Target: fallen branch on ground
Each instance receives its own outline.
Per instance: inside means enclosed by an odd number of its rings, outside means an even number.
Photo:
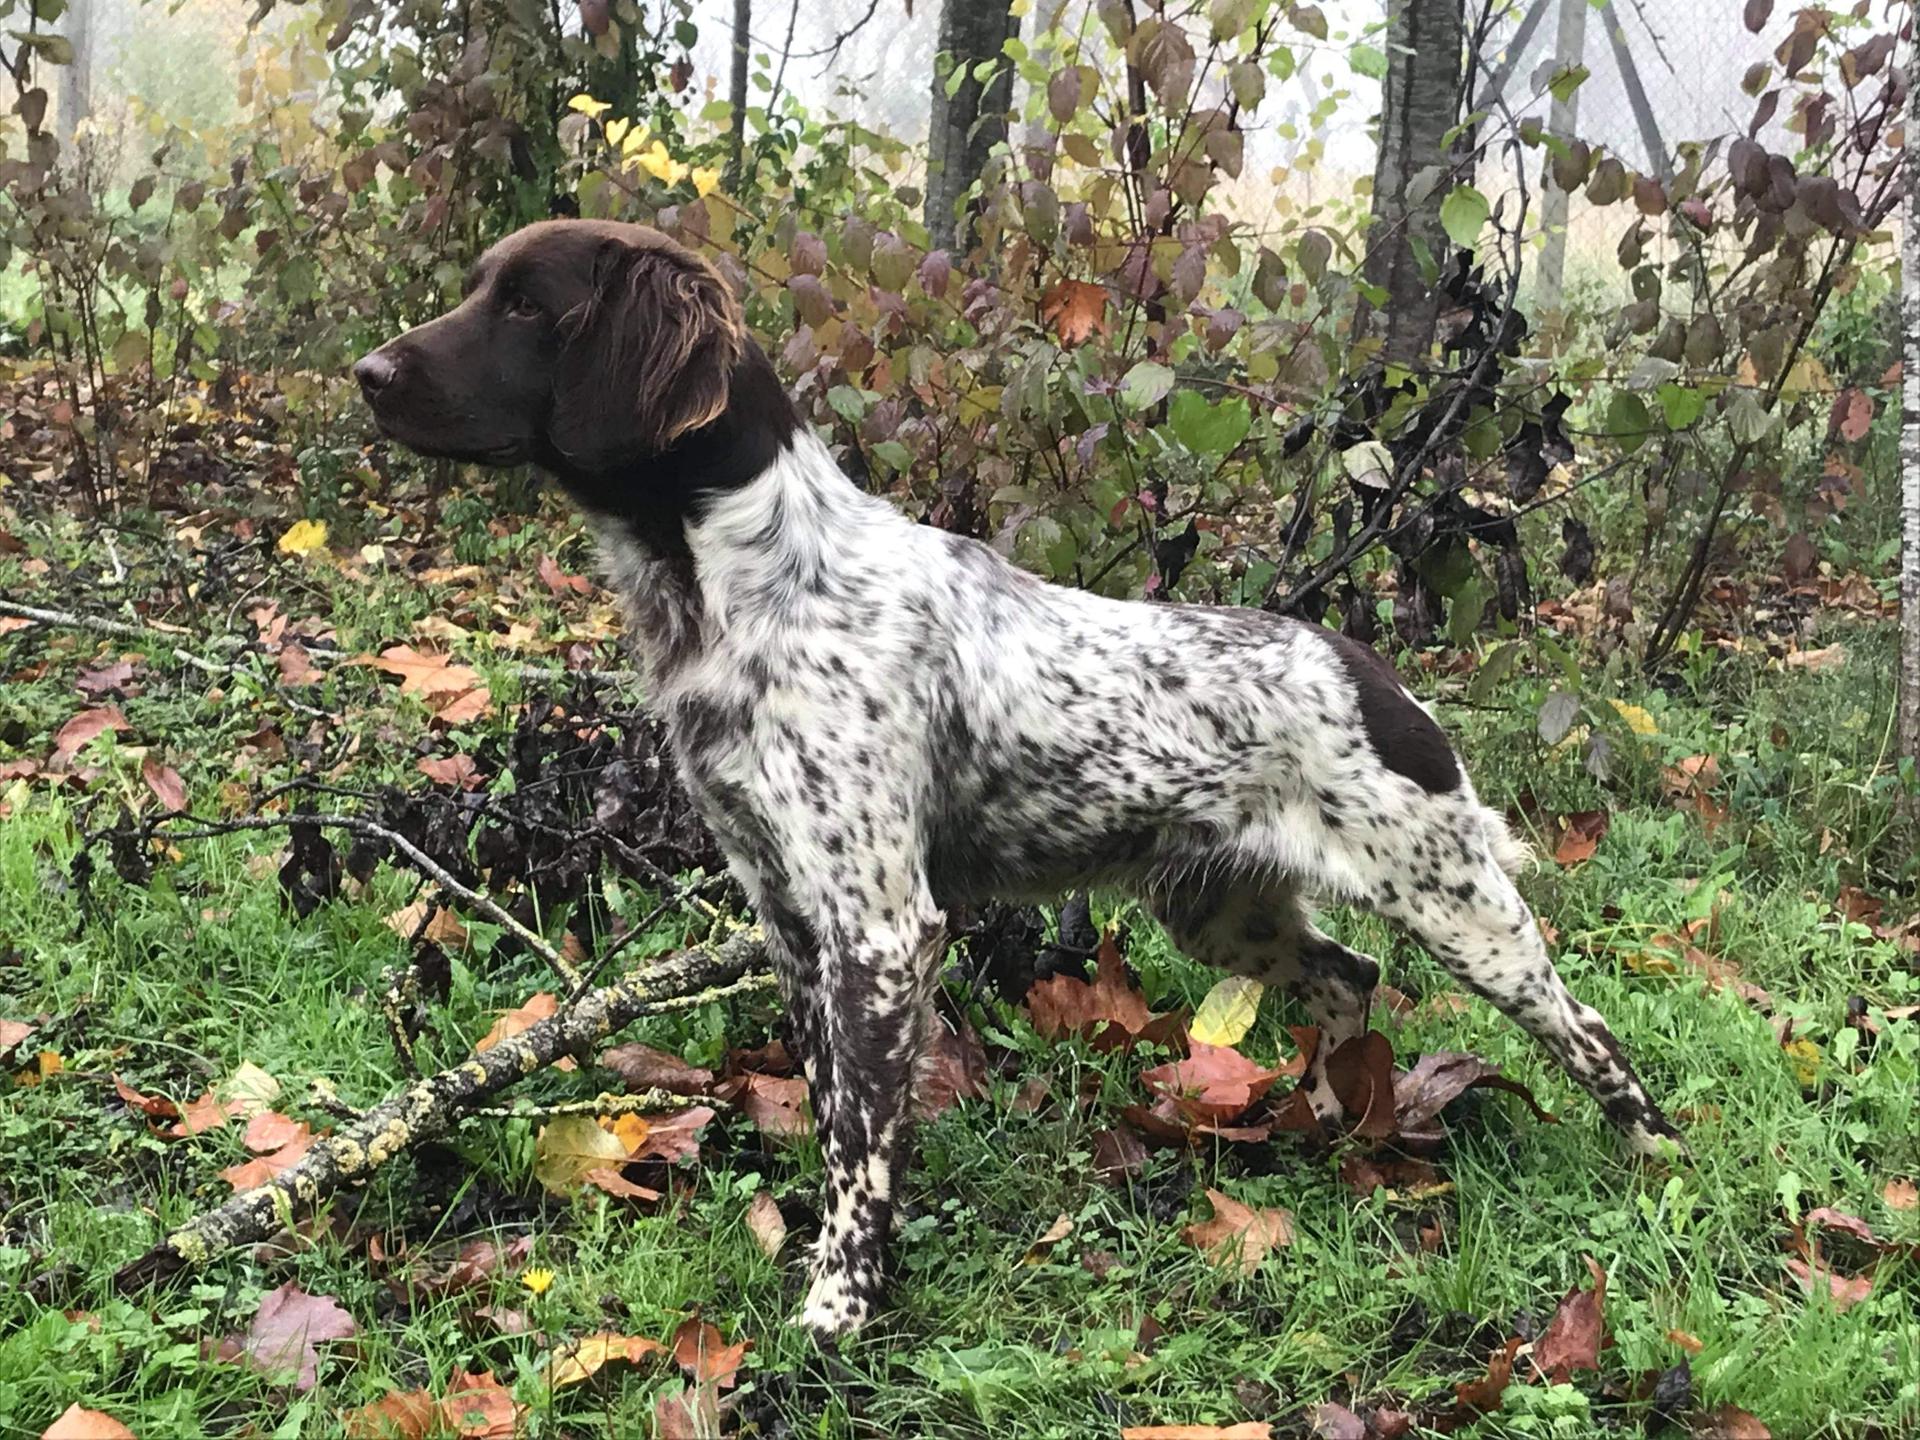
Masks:
[[[304,1156],[270,1181],[194,1218],[116,1275],[115,1286],[125,1295],[204,1265],[226,1250],[267,1240],[343,1187],[360,1182],[401,1153],[443,1134],[493,1096],[562,1057],[584,1054],[641,1016],[690,1008],[771,985],[758,926],[739,929],[716,943],[677,952],[604,987],[592,990],[545,1020],[450,1069],[417,1081],[313,1144]]]

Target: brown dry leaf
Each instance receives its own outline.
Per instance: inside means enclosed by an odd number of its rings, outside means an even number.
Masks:
[[[585,595],[591,594],[594,588],[593,582],[585,577],[569,574],[563,571],[551,555],[543,555],[536,566],[536,574],[554,596],[563,596],[570,593]]]
[[[132,727],[116,706],[100,706],[80,711],[68,720],[55,734],[50,764],[59,769],[97,736],[110,730],[117,733],[130,731]]]
[[[141,769],[142,779],[163,808],[170,813],[179,813],[187,808],[188,798],[184,782],[177,772],[149,755],[144,758]]]
[[[1097,1132],[1093,1142],[1093,1172],[1096,1179],[1109,1184],[1118,1184],[1141,1172],[1147,1159],[1147,1147],[1130,1129],[1111,1128]]]
[[[309,652],[296,641],[287,641],[277,655],[277,663],[282,683],[291,686],[304,686],[320,682],[325,675],[312,664]]]
[[[1357,1117],[1353,1133],[1368,1138],[1385,1138],[1393,1134],[1396,1127],[1392,1045],[1384,1033],[1371,1030],[1342,1043],[1327,1057],[1326,1072],[1330,1087],[1348,1113]]]
[[[101,1412],[85,1409],[74,1402],[42,1433],[41,1440],[136,1440],[134,1432],[113,1418]]]
[[[179,1118],[179,1108],[171,1101],[163,1097],[148,1096],[134,1090],[116,1074],[112,1078],[117,1095],[130,1107],[154,1118]],[[0,1032],[0,1052],[7,1048],[4,1039],[4,1034]],[[5,1022],[0,1022],[1,1031]]]
[[[688,1376],[698,1384],[726,1388],[736,1383],[738,1370],[752,1342],[746,1338],[727,1346],[716,1327],[696,1318],[685,1321],[676,1329],[672,1341],[672,1351],[675,1361]]]
[[[1565,816],[1562,834],[1553,856],[1556,863],[1568,867],[1582,863],[1593,856],[1610,825],[1610,813],[1603,810],[1589,810]]]
[[[563,1115],[552,1120],[538,1131],[536,1137],[534,1175],[550,1193],[562,1194],[586,1182],[590,1172],[608,1170],[616,1173],[628,1160],[627,1148],[620,1139],[589,1117]]]
[[[438,1412],[437,1404],[425,1389],[405,1392],[392,1392],[378,1402],[341,1413],[342,1431],[348,1440],[425,1440],[432,1432]]]
[[[471,667],[452,663],[447,654],[419,651],[410,646],[396,645],[383,650],[378,658],[362,655],[346,663],[372,666],[402,679],[401,693],[428,696],[451,696],[467,692],[480,684],[480,677]]]
[[[261,1112],[251,1117],[243,1137],[248,1148],[256,1152],[256,1159],[221,1170],[221,1176],[231,1184],[237,1193],[266,1183],[299,1161],[313,1145],[314,1137],[309,1126],[273,1112]]]
[[[664,1160],[670,1163],[698,1156],[700,1131],[714,1118],[715,1112],[711,1106],[699,1105],[676,1113],[648,1117],[648,1132],[644,1141],[630,1156],[635,1160],[653,1158]]]
[[[1031,1265],[1043,1263],[1049,1258],[1054,1247],[1072,1233],[1075,1224],[1069,1214],[1061,1212],[1053,1223],[1029,1248],[1022,1258],[1020,1264]]]
[[[1097,956],[1096,979],[1091,983],[1063,973],[1035,983],[1024,997],[1035,1029],[1044,1038],[1057,1039],[1069,1034],[1081,1035],[1099,1050],[1124,1049],[1142,1039],[1164,1043],[1178,1034],[1182,1020],[1178,1013],[1153,1015],[1143,995],[1133,988],[1111,931],[1103,936]]]
[[[1843,1275],[1829,1268],[1816,1256],[1812,1262],[1795,1257],[1786,1261],[1786,1267],[1793,1274],[1810,1297],[1824,1288],[1829,1292],[1835,1312],[1843,1312],[1871,1296],[1873,1283],[1871,1275]]]
[[[434,707],[434,723],[452,727],[471,724],[491,713],[490,692],[484,684],[456,695],[445,703]]]
[[[915,1071],[913,1101],[915,1118],[924,1122],[945,1113],[962,1099],[983,1099],[989,1094],[987,1060],[983,1043],[971,1025],[962,1019],[957,1030],[934,1018],[930,1042]]]
[[[662,1192],[627,1180],[618,1169],[611,1167],[595,1167],[584,1172],[580,1177],[582,1182],[617,1198],[632,1199],[650,1202],[661,1198]]]
[[[664,1393],[656,1399],[654,1440],[721,1440],[721,1420],[717,1387],[710,1385],[686,1386],[679,1393]]]
[[[291,1373],[295,1390],[303,1393],[315,1387],[320,1356],[318,1346],[327,1341],[352,1338],[358,1331],[354,1320],[330,1297],[307,1294],[291,1281],[263,1297],[246,1334],[229,1336],[218,1345],[217,1358],[242,1364],[279,1381]]]
[[[759,1249],[770,1259],[776,1258],[787,1235],[787,1225],[777,1204],[764,1189],[754,1193],[745,1213],[745,1224]]]
[[[485,784],[485,777],[479,773],[472,756],[462,753],[446,757],[422,758],[416,761],[416,768],[432,781],[466,791],[474,790]]]
[[[0,1054],[4,1054],[17,1046],[37,1031],[37,1026],[30,1023],[0,1018]]]
[[[482,1053],[550,1018],[558,1011],[557,997],[550,992],[539,992],[519,1007],[498,1012],[495,1023],[474,1046],[474,1054]],[[552,1068],[563,1071],[575,1069],[578,1065],[569,1057],[561,1057]],[[387,924],[393,925],[398,915],[407,912],[396,912],[396,916],[387,916]],[[464,943],[466,936],[462,928],[459,943]],[[431,937],[433,925],[430,920],[427,933]]]
[[[1532,1364],[1553,1384],[1566,1383],[1574,1370],[1597,1370],[1604,1331],[1605,1272],[1590,1256],[1584,1259],[1594,1283],[1590,1290],[1575,1286],[1560,1301],[1546,1329],[1532,1349]]]
[[[550,1359],[547,1369],[547,1384],[554,1389],[585,1382],[611,1362],[638,1364],[653,1356],[667,1354],[667,1348],[651,1338],[600,1332],[560,1347]]]
[[[1665,1335],[1668,1340],[1691,1355],[1697,1355],[1704,1350],[1704,1342],[1689,1332],[1671,1328]]]
[[[1509,1339],[1502,1350],[1490,1357],[1486,1376],[1473,1382],[1458,1382],[1454,1386],[1458,1408],[1484,1414],[1498,1410],[1507,1387],[1511,1380],[1515,1355],[1523,1342],[1518,1336]]]
[[[1836,643],[1815,649],[1792,651],[1783,657],[1783,663],[1786,667],[1816,671],[1837,668],[1844,665],[1849,657],[1844,645]]]
[[[1432,1128],[1442,1110],[1466,1089],[1483,1086],[1502,1090],[1522,1098],[1539,1121],[1557,1124],[1557,1118],[1540,1106],[1528,1087],[1501,1074],[1498,1067],[1474,1055],[1454,1052],[1438,1052],[1422,1056],[1411,1069],[1394,1076],[1393,1086],[1396,1129],[1403,1135],[1423,1133]]]
[[[1272,1430],[1267,1422],[1241,1422],[1225,1426],[1207,1425],[1153,1425],[1124,1427],[1121,1432],[1122,1440],[1271,1440]]]
[[[1204,1192],[1214,1208],[1214,1219],[1186,1226],[1182,1233],[1188,1243],[1213,1253],[1217,1259],[1247,1277],[1252,1274],[1273,1248],[1289,1245],[1292,1239],[1292,1217],[1287,1210],[1271,1207],[1255,1210],[1210,1187]]]
[[[710,1093],[714,1080],[714,1071],[691,1065],[679,1057],[640,1043],[627,1043],[604,1051],[599,1058],[599,1064],[615,1071],[631,1091],[661,1090],[688,1096]]]
[[[512,1440],[518,1431],[519,1409],[509,1389],[500,1386],[490,1371],[475,1373],[457,1372],[446,1396],[439,1403],[440,1423],[453,1429],[464,1440]]]
[[[1107,335],[1109,326],[1106,316],[1108,292],[1104,286],[1079,280],[1061,279],[1042,296],[1042,320],[1052,325],[1063,346],[1071,348],[1087,340],[1094,334]]]
[[[1317,1440],[1369,1440],[1366,1424],[1347,1407],[1334,1403],[1324,1403],[1314,1409],[1313,1416],[1313,1433]]]
[[[1256,1064],[1231,1047],[1211,1045],[1195,1040],[1189,1057],[1143,1071],[1141,1078],[1149,1089],[1171,1101],[1176,1110],[1191,1121],[1210,1123],[1233,1120],[1262,1098],[1279,1078],[1303,1071],[1306,1057],[1300,1057],[1297,1065],[1270,1069]]]
[[[1693,1440],[1772,1440],[1772,1433],[1768,1427],[1748,1412],[1732,1404],[1725,1404],[1713,1411],[1696,1418],[1689,1427]]]
[[[812,1121],[806,1110],[807,1086],[803,1079],[750,1073],[731,1077],[717,1085],[715,1094],[738,1106],[742,1114],[761,1131],[777,1138],[792,1139],[811,1133]]]

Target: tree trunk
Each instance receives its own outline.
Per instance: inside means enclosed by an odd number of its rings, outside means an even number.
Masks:
[[[1920,35],[1916,35],[1910,47],[1904,161],[1908,171],[1902,208],[1901,306],[1903,347],[1902,378],[1902,422],[1900,446],[1902,536],[1898,755],[1911,767],[1920,767],[1920,192],[1920,45]],[[1920,797],[1908,795],[1905,808],[1909,821],[1920,828]]]
[[[1444,262],[1448,241],[1439,220],[1440,206],[1452,186],[1444,179],[1416,201],[1410,191],[1421,172],[1452,160],[1445,138],[1457,121],[1463,81],[1464,9],[1462,0],[1389,0],[1389,66],[1384,86],[1365,279],[1386,292],[1386,302],[1366,316],[1371,332],[1383,340],[1382,358],[1411,366],[1424,360],[1432,345],[1439,301],[1421,271],[1415,240],[1422,241],[1433,262]]]
[[[951,57],[952,65],[967,73],[949,96],[947,76],[936,70],[933,78],[925,220],[935,248],[953,249],[971,242],[971,221],[962,227],[956,214],[962,196],[981,178],[993,147],[1007,139],[1007,111],[1010,103],[1012,74],[1011,63],[1002,63],[990,86],[984,87],[972,76],[973,67],[986,60],[1003,60],[1003,44],[1018,34],[1020,22],[1004,0],[942,0],[937,50]]]
[[[727,181],[729,190],[737,189],[742,172],[749,77],[751,0],[734,0],[732,48],[729,88],[729,99],[731,107]]]
[[[72,47],[73,57],[70,63],[61,68],[55,132],[63,151],[70,151],[80,122],[90,113],[92,41],[91,18],[92,0],[71,0],[67,10],[63,32]]]

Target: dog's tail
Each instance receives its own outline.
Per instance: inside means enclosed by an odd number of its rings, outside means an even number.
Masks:
[[[1518,876],[1532,865],[1535,859],[1533,848],[1525,841],[1515,835],[1503,816],[1491,809],[1483,807],[1481,814],[1485,837],[1490,853],[1501,869],[1511,876]]]

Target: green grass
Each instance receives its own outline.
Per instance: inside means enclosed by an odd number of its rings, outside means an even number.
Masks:
[[[893,1308],[830,1361],[786,1323],[803,1289],[798,1242],[767,1260],[742,1220],[762,1188],[797,1216],[817,1203],[814,1148],[768,1144],[737,1119],[717,1124],[681,1191],[649,1212],[600,1196],[554,1200],[532,1179],[533,1123],[482,1118],[331,1207],[333,1223],[272,1254],[240,1253],[164,1293],[117,1297],[112,1273],[229,1189],[217,1172],[244,1157],[236,1128],[165,1140],[116,1100],[110,1078],[186,1100],[249,1060],[281,1081],[280,1110],[322,1124],[305,1091],[324,1078],[351,1104],[370,1105],[403,1079],[371,993],[405,949],[380,918],[412,897],[411,879],[383,869],[369,890],[295,920],[273,885],[277,835],[186,841],[139,887],[98,866],[89,910],[69,880],[87,797],[140,794],[138,756],[105,740],[87,758],[103,772],[86,791],[0,784],[0,1017],[32,1020],[65,1069],[31,1087],[0,1076],[0,1437],[36,1436],[71,1402],[110,1412],[143,1436],[338,1434],[340,1411],[485,1368],[515,1385],[533,1436],[645,1436],[668,1368],[636,1367],[551,1395],[541,1379],[547,1345],[607,1328],[664,1339],[693,1312],[752,1342],[737,1423],[747,1435],[1113,1437],[1123,1424],[1271,1421],[1286,1436],[1322,1400],[1422,1402],[1483,1373],[1487,1345],[1544,1320],[1593,1257],[1609,1274],[1603,1382],[1510,1389],[1505,1408],[1462,1434],[1583,1436],[1639,1411],[1610,1398],[1681,1358],[1670,1330],[1697,1336],[1696,1403],[1741,1405],[1785,1438],[1920,1432],[1920,1343],[1914,1259],[1885,1261],[1867,1300],[1846,1310],[1804,1296],[1784,1267],[1789,1219],[1822,1204],[1849,1211],[1907,1248],[1920,1242],[1920,1216],[1882,1201],[1887,1181],[1920,1176],[1920,1022],[1883,1013],[1920,1000],[1914,957],[1832,913],[1843,883],[1889,898],[1913,878],[1893,837],[1883,744],[1891,681],[1887,636],[1850,626],[1845,670],[1802,675],[1703,661],[1673,693],[1617,690],[1653,714],[1659,734],[1618,740],[1607,784],[1532,732],[1544,681],[1514,680],[1489,708],[1448,712],[1488,799],[1553,815],[1605,805],[1614,822],[1593,860],[1569,871],[1547,864],[1526,882],[1575,991],[1607,1014],[1653,1089],[1687,1119],[1692,1162],[1668,1170],[1625,1161],[1593,1109],[1508,1022],[1478,1003],[1377,1020],[1401,1055],[1469,1049],[1526,1082],[1562,1123],[1540,1124],[1510,1097],[1475,1093],[1453,1109],[1442,1194],[1357,1198],[1338,1178],[1339,1156],[1289,1143],[1157,1151],[1131,1188],[1097,1183],[1090,1155],[1154,1060],[1041,1041],[1018,1010],[981,1000],[969,1017],[1008,1063],[987,1100],[962,1104],[923,1129]],[[363,670],[344,671],[310,698],[342,716],[322,732],[243,687],[172,681],[158,659],[126,716],[213,809],[225,782],[278,778],[292,761],[235,769],[238,746],[268,717],[330,756],[358,737],[350,783],[408,778],[426,717]],[[338,1299],[360,1326],[304,1397],[204,1353],[286,1280]],[[0,696],[0,759],[45,755],[48,734],[79,706],[72,675],[109,648],[72,636],[0,639],[0,675],[47,662]],[[409,621],[473,598],[406,584],[302,573],[280,591],[289,613],[326,613],[349,648],[407,639]],[[421,1050],[425,1065],[456,1061],[501,1009],[547,984],[536,960],[493,955],[494,931],[479,922]],[[458,1295],[398,1303],[399,1262],[369,1260],[373,1234],[413,1254],[529,1234],[556,1283],[537,1297],[506,1273]],[[1209,1214],[1204,1188],[1293,1212],[1296,1237],[1249,1279],[1228,1278],[1181,1238],[1182,1227]],[[1772,1014],[1628,962],[1652,936],[1712,913],[1712,951],[1773,995]],[[637,1026],[632,1035],[705,1064],[771,1033],[771,1005],[754,1000]],[[1175,956],[1138,912],[1103,910],[1132,933],[1129,958],[1158,1009],[1199,1000],[1215,976]],[[1720,757],[1731,817],[1713,836],[1660,795],[1660,766],[1709,749]],[[1330,925],[1385,959],[1391,983],[1425,997],[1449,988],[1432,961],[1363,917],[1338,914]],[[594,1095],[611,1077],[588,1066],[526,1087],[540,1101]],[[1263,1062],[1280,1054],[1289,1013],[1271,1002],[1242,1049]],[[1804,1086],[1773,1027],[1782,1018],[1820,1049],[1820,1072]],[[487,1304],[526,1311],[533,1332],[504,1336],[474,1313]],[[1021,1081],[1040,1076],[1057,1102],[1030,1113],[1012,1103]],[[560,624],[554,604],[523,584],[515,609]],[[1062,1212],[1075,1229],[1049,1252],[1028,1250]],[[20,594],[17,558],[0,556],[0,588]],[[1879,1035],[1846,1024],[1856,996]],[[520,534],[520,573],[544,550]]]

